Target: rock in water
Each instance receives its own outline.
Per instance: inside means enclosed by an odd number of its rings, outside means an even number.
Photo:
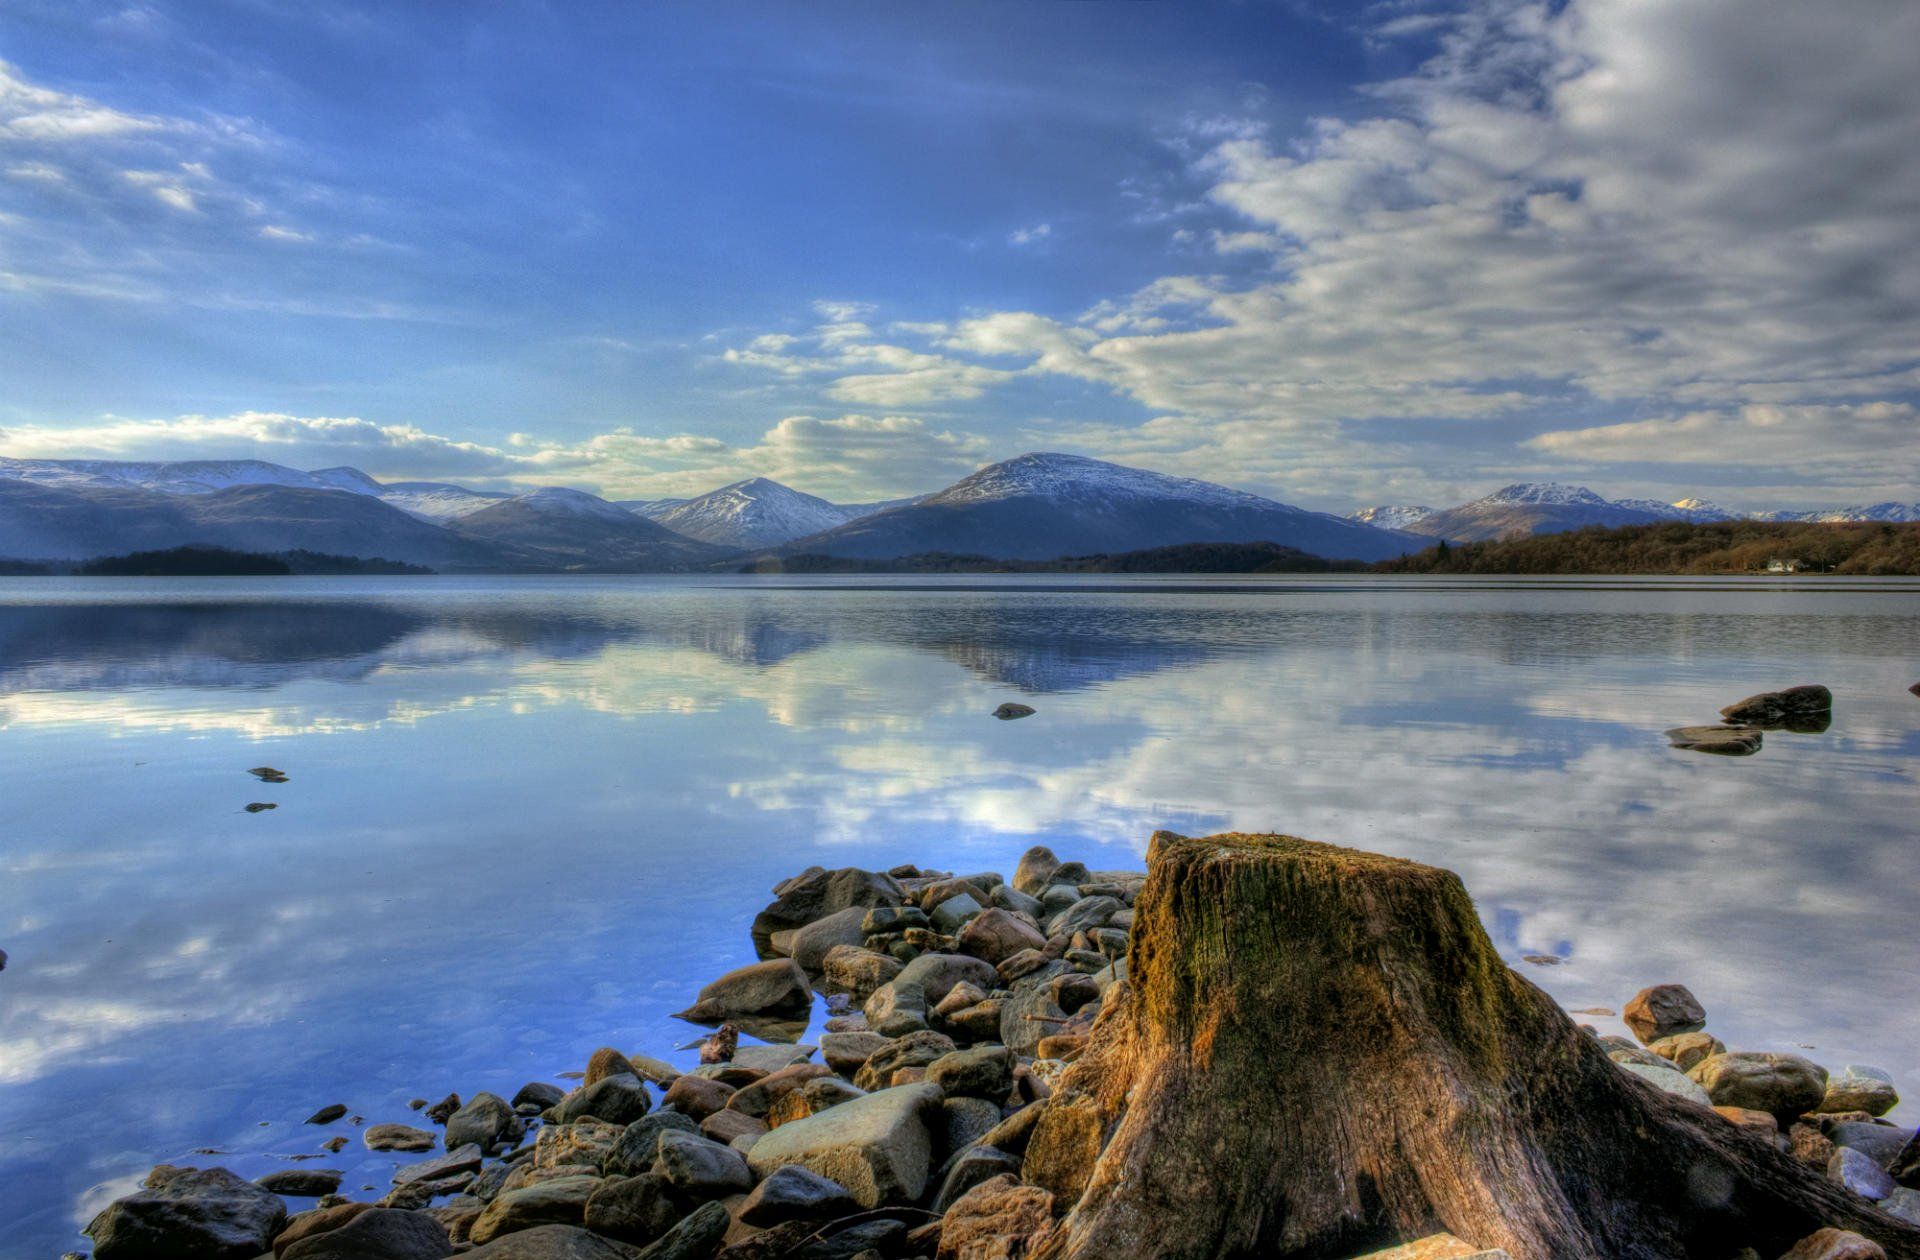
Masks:
[[[312,1125],[324,1125],[329,1124],[347,1115],[348,1108],[343,1104],[336,1103],[324,1106],[311,1115],[304,1123]]]
[[[276,1195],[222,1168],[199,1170],[162,1167],[149,1176],[147,1188],[112,1203],[89,1224],[85,1232],[93,1239],[95,1260],[250,1260],[266,1251],[287,1220],[286,1204]]]
[[[374,1208],[355,1215],[338,1228],[305,1236],[283,1247],[278,1260],[441,1260],[454,1252],[446,1230],[427,1212]]]
[[[244,807],[245,811],[251,814],[277,809],[277,804],[265,802],[253,802],[248,804]]]
[[[371,1126],[363,1133],[363,1143],[372,1151],[387,1151],[422,1152],[433,1148],[437,1140],[432,1133],[402,1124],[388,1123]]]
[[[1687,726],[1669,729],[1665,733],[1673,747],[1729,756],[1749,755],[1760,750],[1763,742],[1761,732],[1755,728],[1731,726]]]
[[[993,712],[993,716],[1001,720],[1013,720],[1033,715],[1037,711],[1029,705],[1012,702],[1006,702],[998,706]]]
[[[500,1146],[516,1143],[524,1133],[524,1124],[513,1107],[505,1100],[491,1093],[481,1092],[450,1116],[446,1122],[445,1145],[449,1150],[476,1144],[484,1151],[491,1151]]]
[[[340,1170],[317,1168],[295,1168],[273,1172],[258,1178],[255,1184],[274,1194],[297,1197],[318,1197],[334,1193],[338,1190],[343,1174]]]
[[[1622,1019],[1644,1045],[1676,1034],[1698,1032],[1705,1026],[1706,1014],[1703,1007],[1685,986],[1676,984],[1661,984],[1644,989],[1635,995],[1623,1009]]]
[[[1898,1104],[1899,1097],[1891,1076],[1881,1069],[1856,1065],[1846,1065],[1828,1080],[1826,1096],[1816,1110],[1822,1113],[1839,1113],[1861,1111],[1873,1116],[1881,1116]]]
[[[803,1018],[811,1012],[812,996],[804,971],[792,959],[775,959],[770,961],[746,966],[724,974],[701,989],[695,1004],[675,1016],[692,1022],[709,1023],[751,1016],[779,1016]]]
[[[775,886],[776,900],[759,913],[751,928],[752,939],[763,958],[770,953],[772,932],[793,930],[851,906],[899,906],[906,900],[901,887],[891,876],[850,867],[829,871],[817,867]]]
[[[1792,725],[1796,719],[1813,719],[1822,714],[1830,714],[1832,707],[1832,694],[1827,687],[1820,685],[1803,685],[1776,692],[1762,693],[1748,697],[1721,710],[1722,717],[1729,722],[1757,725],[1773,724]]]
[[[288,776],[278,769],[268,766],[262,766],[251,769],[247,772],[263,782],[272,783],[283,783],[288,781]]]

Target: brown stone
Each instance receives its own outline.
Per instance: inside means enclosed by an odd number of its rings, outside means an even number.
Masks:
[[[1083,1194],[1102,1149],[1105,1128],[1099,1111],[1090,1098],[1078,1097],[1049,1102],[1042,1111],[1027,1145],[1021,1171],[1022,1180],[1047,1190],[1063,1208],[1072,1206]]]
[[[733,1086],[701,1076],[687,1074],[677,1078],[664,1095],[662,1106],[681,1112],[699,1121],[726,1106],[735,1091]]]
[[[1717,1106],[1713,1109],[1730,1122],[1743,1129],[1749,1129],[1770,1140],[1779,1132],[1777,1121],[1770,1113],[1734,1106]]]
[[[1686,987],[1678,984],[1661,984],[1641,990],[1624,1006],[1622,1019],[1644,1045],[1675,1034],[1700,1031],[1706,1019],[1705,1010]]]
[[[638,1075],[633,1065],[622,1052],[610,1047],[603,1047],[596,1050],[589,1059],[581,1088],[591,1086],[608,1077],[623,1074]]]
[[[1779,1260],[1886,1260],[1886,1252],[1882,1247],[1857,1233],[1829,1227],[1822,1229],[1803,1239],[1782,1256]]]
[[[1020,1185],[1011,1174],[1002,1174],[974,1187],[952,1204],[943,1216],[937,1260],[1008,1260],[1025,1254],[1028,1240],[1050,1226],[1053,1214],[1054,1196],[1039,1186]]]

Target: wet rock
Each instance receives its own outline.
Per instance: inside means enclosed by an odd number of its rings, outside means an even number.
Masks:
[[[687,1198],[696,1201],[715,1199],[751,1188],[754,1179],[746,1161],[736,1150],[706,1138],[669,1130],[659,1134],[654,1170]]]
[[[1672,728],[1664,732],[1673,747],[1682,749],[1729,756],[1750,755],[1759,751],[1763,743],[1763,736],[1758,729],[1745,727],[1701,725]]]
[[[518,1114],[523,1108],[532,1107],[536,1113],[544,1111],[561,1101],[565,1093],[561,1088],[548,1082],[529,1082],[521,1087],[512,1100],[512,1105]]]
[[[589,1198],[584,1211],[584,1223],[588,1229],[629,1243],[644,1244],[659,1238],[682,1217],[684,1210],[666,1179],[658,1174],[647,1172],[632,1176],[611,1178],[602,1182]]]
[[[639,1260],[708,1260],[718,1248],[725,1237],[731,1218],[726,1208],[716,1201],[703,1205],[671,1228],[664,1236],[640,1253]]]
[[[851,906],[794,930],[789,949],[790,956],[802,969],[810,973],[822,972],[826,953],[838,946],[860,946],[867,934],[863,925],[869,911],[860,906]]]
[[[289,781],[288,776],[278,769],[270,766],[262,766],[249,769],[247,773],[266,783],[283,783]]]
[[[828,1220],[854,1214],[861,1208],[846,1188],[800,1164],[791,1164],[774,1169],[747,1197],[736,1212],[737,1219],[749,1225],[766,1228],[791,1220]]]
[[[469,1143],[433,1159],[401,1167],[393,1176],[393,1183],[398,1186],[422,1182],[435,1182],[469,1174],[477,1175],[481,1171],[484,1151],[478,1143]]]
[[[854,1077],[854,1084],[865,1091],[884,1088],[891,1083],[895,1072],[905,1068],[924,1067],[957,1049],[952,1039],[936,1032],[923,1031],[896,1038],[870,1056]]]
[[[1881,1069],[1859,1065],[1846,1065],[1828,1079],[1825,1096],[1816,1110],[1822,1113],[1864,1112],[1872,1116],[1883,1115],[1897,1105],[1899,1097],[1891,1076]]]
[[[775,1129],[757,1142],[747,1157],[753,1171],[764,1177],[781,1167],[798,1164],[842,1185],[863,1207],[874,1208],[886,1203],[908,1203],[917,1200],[924,1189],[931,1163],[932,1139],[923,1117],[941,1102],[938,1087],[919,1084],[881,1090]]]
[[[1879,1245],[1856,1233],[1829,1227],[1822,1229],[1803,1239],[1782,1256],[1779,1260],[1886,1260],[1886,1253]]]
[[[619,1074],[571,1091],[549,1111],[549,1116],[556,1123],[567,1123],[587,1118],[597,1119],[610,1124],[623,1125],[639,1119],[649,1111],[652,1101],[638,1078],[631,1074]]]
[[[1008,910],[995,908],[982,911],[967,922],[960,932],[957,943],[961,952],[978,957],[996,966],[1025,950],[1038,950],[1044,946],[1046,938],[1041,932]]]
[[[600,1178],[588,1176],[566,1176],[543,1181],[499,1194],[474,1221],[469,1234],[473,1242],[483,1244],[497,1237],[547,1224],[583,1225],[587,1202],[602,1183]]]
[[[1726,1053],[1725,1045],[1705,1032],[1686,1032],[1656,1038],[1647,1045],[1648,1050],[1671,1063],[1682,1072],[1687,1071],[1712,1054]]]
[[[699,1023],[713,1023],[750,1016],[805,1018],[812,1010],[812,995],[804,971],[792,959],[775,959],[739,968],[724,974],[701,989],[694,1005],[679,1013],[676,1017]]]
[[[162,1165],[149,1177],[147,1188],[113,1202],[86,1226],[96,1260],[250,1260],[266,1251],[287,1222],[286,1204],[276,1195],[224,1169],[180,1169]]]
[[[1641,990],[1623,1007],[1622,1018],[1634,1035],[1644,1044],[1682,1033],[1697,1032],[1705,1026],[1706,1014],[1702,1006],[1685,986],[1677,984],[1661,984]]]
[[[396,1123],[386,1123],[369,1126],[363,1133],[363,1142],[370,1151],[382,1151],[422,1152],[433,1149],[437,1142],[436,1136],[431,1132]]]
[[[949,1096],[969,1096],[998,1102],[1005,1099],[1011,1091],[1014,1061],[1012,1051],[1003,1045],[954,1051],[931,1061],[928,1065],[927,1079]]]
[[[279,1260],[441,1260],[455,1252],[448,1233],[439,1222],[422,1212],[377,1207],[351,1216],[336,1228],[304,1236],[279,1251]]]
[[[516,1144],[524,1134],[525,1124],[514,1109],[505,1099],[488,1092],[480,1092],[447,1119],[444,1140],[449,1150],[475,1144],[489,1153],[501,1146]]]
[[[1022,718],[1033,715],[1035,711],[1032,707],[1016,702],[1003,702],[993,712],[994,717],[1004,721]]]
[[[1896,1187],[1892,1178],[1880,1164],[1864,1152],[1850,1147],[1840,1146],[1834,1150],[1826,1169],[1829,1178],[1858,1195],[1876,1201],[1890,1196]]]
[[[348,1108],[343,1104],[336,1103],[322,1107],[310,1116],[304,1123],[312,1125],[327,1125],[339,1120],[347,1114]]]
[[[277,804],[270,802],[250,802],[243,807],[245,812],[252,814],[269,811],[277,809]]]
[[[1824,1068],[1796,1055],[1755,1052],[1738,1052],[1711,1056],[1696,1065],[1688,1074],[1705,1089],[1714,1105],[1727,1105],[1767,1111],[1784,1121],[1814,1109],[1824,1098],[1827,1074]]]
[[[544,1225],[504,1236],[464,1254],[467,1260],[632,1260],[641,1254],[625,1244],[597,1235],[577,1226],[561,1225]]]
[[[1797,719],[1812,719],[1832,710],[1832,694],[1827,687],[1820,685],[1802,685],[1775,692],[1762,693],[1748,697],[1721,710],[1721,715],[1727,722],[1751,725],[1784,724]]]
[[[318,1168],[293,1168],[270,1173],[256,1179],[255,1185],[272,1193],[285,1196],[315,1198],[334,1193],[338,1190],[343,1174],[341,1170]]]
[[[970,1189],[950,1205],[943,1215],[937,1260],[957,1260],[961,1257],[1015,1256],[1025,1253],[1024,1241],[1047,1227],[1052,1221],[1055,1197],[1043,1187],[1018,1184],[1011,1175],[992,1178]]]
[[[851,906],[898,906],[906,900],[903,890],[891,876],[850,867],[832,871],[814,868],[775,887],[775,901],[759,913],[752,926],[752,938],[764,958],[769,950],[772,931],[793,930]]]
[[[724,1083],[690,1073],[679,1078],[666,1091],[661,1105],[684,1114],[698,1121],[724,1107],[735,1090]]]

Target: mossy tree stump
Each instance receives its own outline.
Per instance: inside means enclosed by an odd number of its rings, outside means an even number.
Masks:
[[[1212,1260],[1216,1257],[1332,1257],[1444,1230],[1523,1260],[1660,1260],[1730,1256],[1745,1245],[1771,1258],[1822,1225],[1840,1225],[1878,1240],[1896,1260],[1920,1260],[1920,1231],[1883,1213],[1709,1110],[1662,1092],[1623,1071],[1546,996],[1500,960],[1457,877],[1440,869],[1282,836],[1224,835],[1194,839],[1163,832],[1154,837],[1132,932],[1130,984],[1097,1022],[1085,1056],[1063,1078],[1057,1099],[1099,1109],[1107,1135],[1082,1197],[1037,1245],[1036,1260]]]

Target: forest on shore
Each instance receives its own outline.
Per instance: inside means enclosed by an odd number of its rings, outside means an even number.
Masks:
[[[1895,576],[1920,574],[1920,523],[1847,522],[1843,523],[1768,522],[1745,520],[1696,524],[1676,522],[1606,528],[1597,527],[1497,541],[1439,544],[1414,554],[1374,565],[1375,571],[1397,573],[1621,575],[1766,573],[1777,564],[1776,572]]]

